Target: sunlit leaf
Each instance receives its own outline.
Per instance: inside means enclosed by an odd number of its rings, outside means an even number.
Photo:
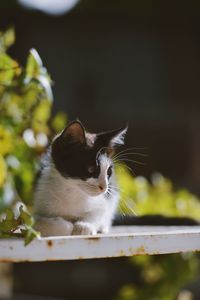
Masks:
[[[67,123],[67,119],[66,114],[65,114],[61,112],[57,113],[55,117],[53,119],[51,123],[53,128],[55,132],[60,132],[65,127]]]
[[[0,51],[4,51],[12,45],[15,41],[15,33],[13,28],[9,28],[9,29],[4,32],[5,33],[0,32]]]
[[[28,227],[26,230],[24,237],[25,237],[25,241],[24,242],[26,247],[33,239],[34,239],[39,237],[40,235],[38,232],[31,227]]]
[[[25,83],[28,83],[33,79],[37,80],[41,85],[45,91],[47,98],[48,99],[52,101],[53,100],[53,96],[51,87],[51,83],[50,78],[45,67],[44,67],[41,59],[38,53],[35,49],[31,49],[28,58],[26,68],[26,72]]]
[[[31,79],[32,78],[38,78],[36,77],[40,75],[40,70],[42,67],[42,61],[38,53],[35,49],[31,49],[27,60],[26,69],[26,76]]]
[[[51,104],[48,100],[44,100],[39,103],[38,104],[33,113],[32,125],[33,125],[34,130],[38,132],[39,130],[39,128],[41,132],[42,130],[43,132],[42,128],[45,128],[41,126],[44,125],[42,124],[46,124],[50,117],[51,111]],[[40,127],[40,125],[41,127],[41,130]]]
[[[4,159],[0,154],[0,187],[2,187],[6,179],[7,173],[7,167]]]
[[[7,86],[11,85],[13,79],[15,75],[19,75],[21,71],[17,62],[10,58],[7,54],[3,53],[0,52],[0,85],[4,85]]]
[[[32,226],[34,223],[33,217],[26,211],[24,209],[22,205],[20,208],[20,218],[21,218],[23,223],[27,225]]]
[[[46,93],[48,99],[52,101],[53,99],[53,95],[50,82],[49,78],[47,76],[45,71],[44,74],[39,75],[37,78],[39,82],[40,82]]]
[[[116,172],[120,188],[121,193],[121,197],[119,209],[121,214],[130,214],[133,208],[132,214],[135,214],[135,211],[138,215],[151,214],[160,214],[168,216],[175,216],[190,217],[199,220],[200,218],[200,203],[199,199],[184,189],[176,190],[173,187],[171,181],[165,178],[159,174],[155,174],[152,178],[152,184],[143,177],[139,177],[133,178],[130,172],[125,165],[120,165],[116,167]]]
[[[14,217],[14,213],[12,209],[10,208],[6,208],[4,212],[5,216],[6,214],[6,219],[9,220],[10,220],[14,219],[15,215]]]
[[[5,155],[12,152],[14,147],[13,145],[13,141],[12,136],[10,131],[1,125],[0,126],[0,155],[4,156]]]
[[[12,232],[16,230],[17,226],[19,225],[17,220],[15,219],[6,219],[8,218],[4,219],[4,220],[0,222],[0,231],[6,233]]]

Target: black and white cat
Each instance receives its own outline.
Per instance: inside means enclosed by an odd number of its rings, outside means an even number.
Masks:
[[[51,235],[84,235],[102,233],[108,233],[117,208],[119,199],[119,194],[114,172],[112,158],[116,147],[123,144],[125,135],[127,131],[127,127],[115,130],[97,134],[92,134],[86,131],[83,126],[79,121],[74,121],[67,126],[60,134],[55,137],[50,148],[44,167],[35,192],[34,202],[34,206],[36,222],[36,229],[40,231],[43,236]]]

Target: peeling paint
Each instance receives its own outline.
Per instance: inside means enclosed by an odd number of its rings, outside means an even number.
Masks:
[[[171,253],[179,253],[192,251],[195,252],[200,252],[200,226],[191,226],[187,228],[173,227],[145,227],[130,226],[126,227],[122,227],[118,233],[117,228],[112,230],[112,233],[106,234],[101,234],[94,236],[77,236],[49,237],[35,239],[30,243],[28,247],[25,247],[23,239],[0,239],[0,262],[20,262],[43,261],[76,260],[112,257],[117,257],[139,255],[157,255]]]

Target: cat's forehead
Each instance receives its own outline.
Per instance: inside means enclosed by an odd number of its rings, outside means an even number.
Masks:
[[[111,158],[109,157],[108,156],[105,152],[104,154],[100,154],[97,159],[100,165],[101,164],[103,166],[107,166],[111,164],[112,162]]]
[[[105,165],[110,165],[112,162],[111,158],[108,155],[105,151],[100,150],[93,148],[89,148],[91,149],[86,149],[85,152],[82,153],[82,160],[84,160],[86,164],[90,164]]]

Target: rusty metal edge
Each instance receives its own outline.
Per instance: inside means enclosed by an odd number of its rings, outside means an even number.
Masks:
[[[153,255],[184,252],[193,251],[193,252],[200,251],[200,228],[196,226],[182,229],[178,228],[169,229],[167,226],[161,231],[157,226],[154,230],[143,232],[135,231],[135,227],[133,227],[130,233],[130,226],[127,233],[112,233],[107,235],[87,236],[52,237],[47,237],[36,239],[29,245],[25,247],[22,239],[4,239],[0,240],[0,262],[22,262],[45,261],[84,259],[130,256],[137,255]]]

